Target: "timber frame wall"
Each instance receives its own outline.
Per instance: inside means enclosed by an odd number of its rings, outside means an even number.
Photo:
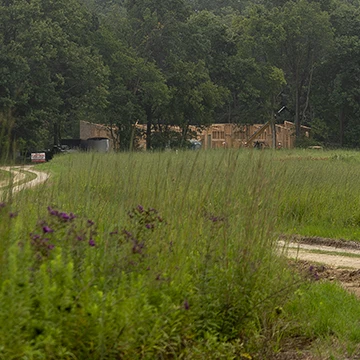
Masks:
[[[198,135],[197,138],[202,144],[202,149],[232,148],[253,147],[255,142],[261,143],[263,147],[272,147],[272,131],[270,126],[262,133],[252,141],[252,144],[247,144],[247,139],[251,136],[263,126],[263,124],[245,125],[229,124],[214,124],[202,130],[197,130],[196,127],[191,126],[191,130],[196,131]],[[105,125],[95,124],[84,121],[80,121],[80,139],[85,140],[98,137],[106,138],[110,139],[111,148],[116,149],[117,145],[114,136],[118,130],[115,128],[111,129]],[[295,141],[295,130],[294,123],[286,121],[282,124],[276,124],[276,141],[277,147],[290,149],[294,147]],[[301,126],[301,130],[304,135],[310,137],[310,128],[306,126]],[[140,149],[146,149],[145,136],[139,140]],[[146,125],[136,124],[137,128],[144,130]],[[180,131],[180,128],[174,126],[174,131]]]
[[[272,147],[272,131],[270,126],[261,134],[252,141],[252,144],[247,144],[247,139],[263,127],[263,124],[246,125],[224,124],[213,124],[202,131],[199,135],[199,139],[202,143],[202,149],[230,148],[253,147],[254,143],[257,142],[261,143],[263,147]],[[294,147],[295,143],[295,127],[293,122],[286,121],[282,124],[276,124],[276,141],[277,147],[290,149]],[[306,126],[301,126],[301,131],[306,137],[310,137],[310,128]]]

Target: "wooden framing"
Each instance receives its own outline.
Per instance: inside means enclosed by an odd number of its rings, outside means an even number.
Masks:
[[[255,143],[261,144],[261,147],[266,147],[271,148],[273,136],[271,126],[263,126],[267,124],[240,125],[232,124],[214,124],[203,130],[199,135],[199,139],[202,143],[202,149],[230,148],[253,147]],[[295,127],[293,122],[286,121],[282,124],[275,124],[276,132],[276,146],[279,148],[293,148],[295,144]],[[310,128],[306,126],[300,126],[304,136],[310,137]]]
[[[267,124],[240,125],[228,123],[226,124],[214,124],[202,130],[197,130],[196,126],[191,126],[191,130],[197,132],[197,138],[202,144],[202,149],[234,148],[253,147],[255,143],[263,147],[271,148],[273,143],[272,127]],[[112,132],[109,127],[105,125],[95,124],[84,121],[80,121],[80,139],[85,140],[91,138],[102,137],[110,139],[111,148],[116,148],[117,144],[113,136],[117,129],[115,127]],[[285,121],[284,123],[275,125],[276,131],[276,146],[279,148],[285,148],[289,149],[294,147],[295,143],[295,127],[293,122]],[[310,128],[306,126],[301,126],[301,130],[304,136],[310,137]],[[140,148],[145,150],[145,136],[139,140]],[[144,130],[146,125],[136,124],[136,128]],[[173,131],[181,131],[180,127],[174,126]]]

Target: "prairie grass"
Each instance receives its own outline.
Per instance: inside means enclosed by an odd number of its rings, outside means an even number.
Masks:
[[[321,343],[317,341],[317,347],[322,353],[322,358],[327,357],[325,358],[334,359],[356,358],[360,352],[360,326],[359,322],[360,310],[360,303],[358,299],[355,295],[351,295],[337,284],[333,282],[322,282],[300,287],[294,294],[293,298],[286,305],[282,314],[284,323],[288,325],[282,334],[283,337],[293,338],[304,337],[316,342],[316,339],[322,339]]]
[[[236,151],[229,150],[170,153],[74,154],[56,157],[49,163],[37,168],[54,172],[52,178],[35,189],[23,191],[1,207],[0,230],[0,359],[237,359],[254,357],[278,336],[275,330],[281,320],[276,310],[291,304],[303,280],[287,268],[286,261],[276,254],[276,243],[279,232],[298,233],[312,225],[318,234],[326,228],[357,230],[356,214],[359,190],[353,188],[360,172],[359,157],[354,155],[321,154],[321,160],[314,160],[320,153]]]
[[[10,177],[10,173],[8,171],[0,170],[0,183],[2,183],[4,181],[8,181]]]

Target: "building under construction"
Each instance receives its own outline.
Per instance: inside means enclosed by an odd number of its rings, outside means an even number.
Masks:
[[[215,124],[200,130],[193,126],[191,128],[192,131],[197,133],[197,138],[201,143],[201,148],[205,149],[255,147],[262,148],[274,148],[272,147],[292,149],[295,144],[295,127],[293,122],[285,121],[284,123],[271,126],[270,122],[263,124],[244,125],[232,124]],[[104,125],[90,123],[85,121],[80,121],[80,140],[86,140],[96,138],[109,139],[111,149],[116,149],[118,146],[114,135],[117,129]],[[301,126],[302,135],[306,137],[310,137],[310,128],[306,126]],[[144,135],[138,142],[140,149],[146,149],[146,140]],[[145,130],[145,125],[138,124],[138,128]],[[173,131],[181,131],[179,127],[173,126]],[[273,131],[274,127],[276,133],[274,137]]]
[[[273,129],[270,123],[262,124],[245,125],[225,124],[214,124],[203,130],[199,135],[199,139],[202,144],[202,148],[208,149],[215,148],[236,148],[247,147],[270,148],[274,147],[292,149],[295,144],[295,127],[293,122],[286,121],[281,124],[275,124]],[[305,126],[301,126],[302,135],[306,137],[310,137],[310,127]],[[273,132],[274,127],[276,132],[275,137]]]

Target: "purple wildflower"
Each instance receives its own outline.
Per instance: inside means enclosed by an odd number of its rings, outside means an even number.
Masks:
[[[77,240],[80,241],[82,241],[84,238],[81,236],[77,236]]]
[[[59,215],[59,216],[62,220],[67,221],[71,219],[70,215],[64,212],[61,212]]]
[[[43,228],[42,228],[44,233],[50,233],[54,232],[54,230],[47,226],[43,226]]]
[[[89,242],[89,246],[95,247],[94,246],[96,245],[94,240],[92,239],[90,239]]]
[[[141,214],[144,210],[143,206],[139,205],[138,204],[137,209]]]
[[[0,208],[4,208],[6,206],[5,202],[0,202]]]
[[[125,234],[127,238],[132,238],[133,235],[131,235],[133,234],[128,231],[124,229],[123,232],[124,236]]]
[[[9,215],[10,218],[14,218],[17,217],[18,214],[13,212],[10,212]]]
[[[142,254],[142,252],[143,244],[134,243],[133,247],[132,248],[132,253],[135,254]]]
[[[55,245],[53,244],[49,244],[48,247],[49,251],[50,250],[54,249]]]
[[[87,224],[89,227],[95,224],[94,223],[92,220],[88,219],[87,222]]]
[[[190,306],[188,300],[185,300],[183,304],[185,310],[189,310],[190,308]]]
[[[154,225],[152,224],[147,224],[144,226],[148,229],[153,229],[154,227]]]
[[[224,217],[211,215],[210,217],[209,215],[209,220],[210,220],[214,223],[221,222],[225,220],[225,218]]]
[[[59,212],[58,211],[53,209],[49,206],[47,208],[50,215],[54,216],[58,216],[59,214]]]

